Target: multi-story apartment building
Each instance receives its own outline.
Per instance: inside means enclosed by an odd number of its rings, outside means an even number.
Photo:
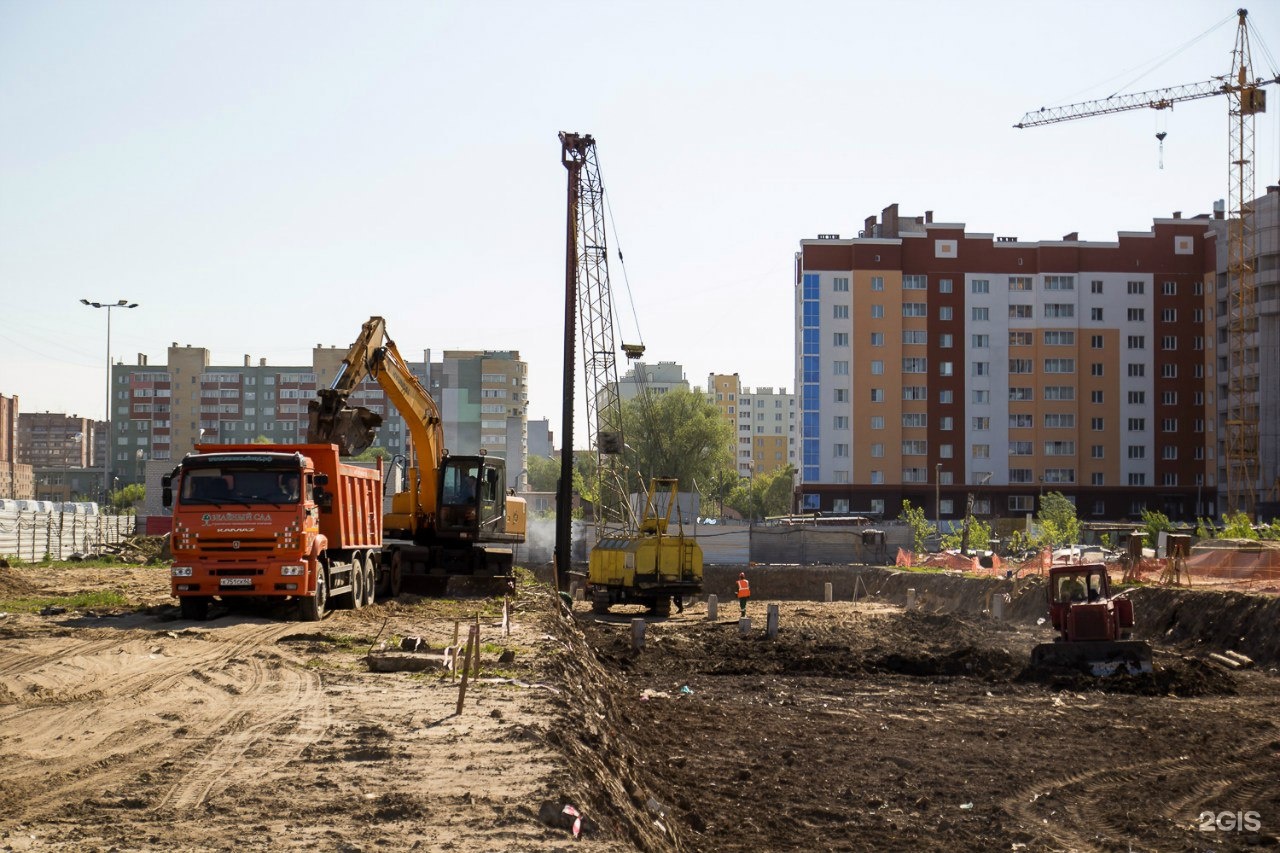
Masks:
[[[503,457],[507,463],[507,486],[518,489],[528,450],[528,401],[527,366],[520,358],[518,351],[489,351],[445,350],[441,362],[431,362],[429,351],[425,361],[428,368],[424,383],[441,408],[446,446],[453,454],[489,453]]]
[[[963,224],[934,223],[931,216],[901,218],[894,204],[853,240],[830,234],[803,240],[796,258],[796,374],[800,439],[800,507],[809,510],[898,513],[904,499],[943,519],[962,516],[968,493],[975,493],[975,511],[1000,516],[1033,513],[1044,490],[1060,491],[1075,501],[1082,518],[1132,518],[1148,507],[1180,519],[1215,513],[1217,499],[1215,337],[1217,299],[1215,276],[1216,240],[1208,217],[1156,219],[1151,232],[1122,232],[1114,242],[1088,242],[1071,233],[1060,241],[1027,242],[966,232]]]
[[[1273,185],[1250,205],[1252,220],[1248,224],[1253,236],[1257,322],[1257,333],[1248,337],[1246,349],[1242,354],[1242,372],[1249,383],[1256,383],[1257,393],[1245,402],[1249,414],[1257,418],[1258,434],[1257,498],[1274,512],[1280,499],[1280,370],[1275,369],[1280,363],[1280,186]],[[1223,486],[1227,485],[1226,444],[1230,342],[1228,294],[1228,222],[1224,217],[1224,204],[1218,201],[1212,223],[1217,234],[1217,286],[1213,309],[1216,320],[1213,330],[1216,339],[1217,435],[1218,482]]]
[[[88,468],[95,464],[93,456],[96,435],[106,425],[93,419],[59,413],[20,412],[18,418],[18,439],[17,452],[19,460],[35,467]]]
[[[625,402],[638,396],[643,389],[654,394],[663,394],[673,389],[690,390],[690,386],[684,374],[683,367],[677,362],[665,361],[652,364],[636,361],[618,381],[618,395],[621,401]]]
[[[0,395],[0,498],[27,499],[34,499],[35,487],[32,466],[18,460],[19,397]]]
[[[757,387],[754,391],[741,385],[739,374],[709,374],[706,393],[708,401],[719,409],[733,430],[735,465],[740,476],[747,477],[755,473],[766,473],[796,462],[795,417],[795,397],[782,389],[775,390],[771,387]]]
[[[348,348],[315,346],[310,365],[277,366],[245,356],[242,365],[213,366],[207,348],[170,345],[166,365],[152,365],[140,354],[136,365],[115,364],[112,370],[112,472],[123,483],[142,482],[146,461],[177,459],[198,442],[224,444],[253,442],[261,437],[280,444],[305,441],[308,402],[332,382]],[[446,447],[454,453],[475,453],[482,447],[496,453],[516,448],[519,459],[506,458],[517,474],[524,466],[525,367],[516,353],[446,354],[442,368],[433,369],[428,351],[423,361],[407,365],[435,397],[445,423]],[[410,439],[403,419],[374,380],[366,379],[350,397],[350,404],[367,407],[384,418],[374,443],[394,456],[407,454]],[[502,411],[493,416],[500,427],[481,422],[487,392],[504,391]]]

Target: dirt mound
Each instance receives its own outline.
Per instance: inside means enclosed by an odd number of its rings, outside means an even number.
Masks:
[[[9,598],[23,597],[38,594],[38,589],[16,570],[11,568],[0,568],[0,597]]]
[[[573,805],[613,835],[628,838],[637,848],[648,851],[673,851],[679,849],[674,839],[659,829],[645,813],[650,798],[657,802],[663,797],[645,769],[644,740],[635,738],[623,697],[630,693],[617,676],[604,670],[576,623],[553,616],[547,622],[552,635],[563,644],[564,652],[551,661],[549,668],[563,691],[556,700],[560,725],[548,732],[547,740],[567,757],[573,769],[571,777],[558,781],[562,789],[557,800]]]
[[[1108,676],[1096,676],[1091,673],[1063,667],[1026,667],[1016,680],[1029,683],[1040,683],[1053,689],[1079,692],[1089,690],[1110,693],[1181,698],[1205,696],[1231,696],[1237,694],[1237,681],[1231,674],[1202,660],[1188,657],[1157,660],[1152,673],[1119,674]]]

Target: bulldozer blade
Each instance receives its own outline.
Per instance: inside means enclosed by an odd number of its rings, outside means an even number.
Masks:
[[[1033,667],[1050,669],[1063,668],[1087,671],[1096,676],[1108,676],[1118,674],[1136,674],[1153,672],[1153,653],[1149,644],[1139,641],[1081,641],[1048,643],[1038,645],[1032,650],[1031,661]]]
[[[327,397],[318,401],[314,400],[308,403],[307,443],[334,444],[339,446],[341,455],[349,456],[358,455],[374,443],[377,428],[383,423],[381,416],[363,407],[352,408],[339,405],[332,405]]]

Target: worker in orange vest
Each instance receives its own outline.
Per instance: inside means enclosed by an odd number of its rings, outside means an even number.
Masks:
[[[747,602],[751,595],[749,583],[745,576],[745,573],[740,573],[737,582],[737,596],[740,607],[741,616],[746,617]]]

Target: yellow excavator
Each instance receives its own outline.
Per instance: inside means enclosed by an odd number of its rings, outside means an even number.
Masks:
[[[330,387],[317,392],[318,399],[308,403],[308,442],[337,444],[343,455],[357,455],[372,444],[383,418],[364,407],[349,407],[348,398],[366,378],[374,379],[406,422],[411,441],[405,468],[406,488],[392,495],[390,511],[383,516],[384,540],[378,578],[378,594],[396,596],[406,583],[427,593],[493,591],[504,586],[512,575],[514,546],[525,541],[526,520],[525,501],[507,493],[504,459],[488,455],[450,455],[444,447],[441,415],[433,398],[405,363],[394,342],[387,336],[385,319],[375,316],[367,321],[345,357]]]

